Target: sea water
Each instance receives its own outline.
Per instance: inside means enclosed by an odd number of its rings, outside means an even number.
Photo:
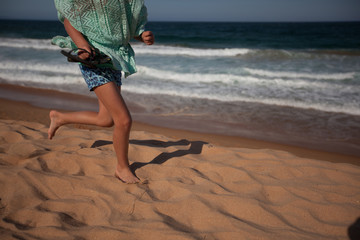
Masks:
[[[179,128],[247,137],[318,148],[328,148],[345,153],[360,155],[360,22],[326,23],[224,23],[150,22],[146,27],[154,32],[157,43],[151,47],[134,41],[131,46],[135,49],[138,72],[123,80],[122,92],[126,100],[139,106],[133,112],[133,117],[137,120]],[[11,21],[1,20],[0,25],[0,82],[62,91],[88,95],[88,91],[76,64],[68,63],[58,47],[51,45],[50,40],[53,36],[66,34],[61,23],[54,21]]]

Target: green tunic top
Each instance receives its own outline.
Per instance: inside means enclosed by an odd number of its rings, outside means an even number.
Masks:
[[[74,28],[83,34],[91,45],[112,58],[113,68],[125,72],[125,77],[136,72],[134,52],[129,42],[132,38],[140,35],[144,31],[147,20],[147,11],[143,0],[55,0],[55,5],[58,12],[58,18],[62,23],[66,17]],[[76,48],[76,46],[70,37],[57,36],[52,39],[52,43],[63,48]]]

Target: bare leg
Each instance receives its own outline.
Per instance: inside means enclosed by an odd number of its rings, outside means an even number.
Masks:
[[[131,171],[129,167],[128,155],[129,139],[130,132],[132,121],[129,111],[126,105],[124,100],[115,84],[111,82],[104,85],[98,87],[94,90],[98,98],[104,105],[108,112],[111,116],[113,120],[114,124],[113,141],[114,148],[117,158],[117,166],[115,172],[115,176],[125,183],[137,183],[140,181]]]
[[[117,158],[117,165],[115,173],[115,176],[125,183],[136,183],[140,181],[131,171],[129,167],[128,155],[129,137],[132,120],[129,112],[117,86],[113,83],[109,83],[98,87],[94,90],[98,98],[99,104],[99,112],[74,112],[62,113],[54,110],[49,113],[51,122],[48,132],[49,139],[52,139],[55,133],[60,126],[71,123],[86,124],[108,127],[115,125],[113,135],[113,140],[114,148]]]
[[[99,126],[104,127],[109,127],[113,126],[113,121],[111,116],[103,104],[99,99],[99,112],[81,111],[83,112],[70,112],[64,113],[52,110],[49,115],[51,121],[50,126],[48,132],[48,139],[52,139],[56,132],[59,127],[66,124],[86,124]]]

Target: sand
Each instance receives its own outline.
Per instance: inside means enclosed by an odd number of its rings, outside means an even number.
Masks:
[[[140,131],[131,131],[130,160],[139,178],[148,180],[148,184],[127,185],[114,178],[115,157],[112,147],[111,131],[82,129],[62,127],[53,140],[47,140],[47,126],[41,123],[15,120],[0,120],[0,239],[192,239],[290,239],[294,240],[317,239],[348,239],[348,230],[360,215],[360,167],[347,163],[335,163],[298,157],[288,152],[270,149],[257,149],[224,147],[200,140],[172,139],[163,135]]]
[[[53,140],[47,140],[48,121],[48,110],[20,102],[0,99],[0,239],[117,239],[188,239],[211,240],[254,239],[317,240],[360,239],[360,159],[356,157],[233,137],[197,133],[157,127],[135,122],[130,139],[130,161],[138,176],[148,184],[129,185],[122,183],[114,177],[115,157],[113,150],[111,129],[69,125],[59,129]]]

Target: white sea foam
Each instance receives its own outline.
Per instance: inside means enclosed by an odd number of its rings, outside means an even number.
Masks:
[[[291,107],[305,109],[311,109],[323,111],[332,112],[342,113],[354,115],[360,115],[360,111],[359,107],[355,104],[347,103],[343,105],[337,105],[325,103],[309,103],[301,101],[292,100],[286,99],[266,98],[262,98],[246,97],[239,95],[234,96],[226,95],[217,95],[210,93],[200,93],[183,89],[173,89],[171,90],[152,87],[140,88],[136,86],[132,85],[133,86],[127,86],[125,91],[141,94],[160,94],[165,95],[182,97],[200,99],[206,99],[219,101],[224,102],[237,102],[256,103],[260,104],[273,105],[285,107]]]
[[[265,71],[268,75],[264,77],[262,75],[258,75],[257,72],[263,72],[261,71],[253,70],[254,74],[248,75],[223,74],[217,73],[208,74],[200,73],[181,73],[170,71],[161,70],[143,66],[138,66],[138,73],[145,77],[155,78],[162,81],[169,81],[191,83],[218,83],[242,86],[246,85],[251,86],[269,86],[269,88],[286,87],[293,89],[302,88],[314,88],[335,90],[341,88],[345,88],[349,87],[359,89],[360,92],[360,86],[345,86],[331,82],[324,82],[312,81],[306,78],[307,74],[299,73],[297,79],[295,72],[292,79],[286,80],[284,76],[290,76],[292,74],[286,75],[286,73]],[[320,75],[315,74],[315,78],[324,79],[337,77],[337,79],[343,79],[339,77],[349,77],[352,73],[350,74],[339,74],[339,76],[328,75],[324,74]],[[304,77],[306,79],[301,79],[300,77]],[[252,71],[246,70],[250,72]]]
[[[192,73],[183,73],[172,71],[161,70],[144,66],[138,66],[138,71],[137,75],[143,79],[153,79],[157,81],[169,82],[173,82],[174,86],[178,83],[190,83],[192,86],[206,84],[209,88],[213,87],[218,88],[219,84],[223,84],[235,87],[239,86],[250,89],[254,88],[262,88],[273,89],[284,88],[289,90],[304,89],[318,89],[335,91],[339,89],[344,90],[350,87],[353,91],[360,90],[360,86],[346,86],[331,82],[327,82],[313,81],[306,79],[295,78],[295,76],[304,77],[308,75],[299,73],[289,80],[283,78],[286,76],[291,76],[291,73],[274,72],[257,70],[245,69],[249,72],[254,74],[242,75],[214,73],[202,73],[198,72]],[[62,64],[56,64],[55,68],[53,63],[32,63],[28,61],[17,62],[7,61],[0,61],[0,76],[7,79],[35,81],[51,84],[63,84],[82,77],[76,64],[69,64],[65,62]],[[321,76],[326,79],[335,76],[329,75]],[[221,96],[224,100],[227,96]],[[65,77],[69,80],[64,81]],[[258,75],[259,71],[262,75]]]
[[[0,38],[0,47],[20,48],[30,48],[42,50],[59,50],[58,46],[51,45],[51,40],[49,39],[32,39],[20,38],[22,39],[14,38]]]
[[[325,73],[320,74],[316,73],[307,73],[295,72],[281,71],[283,72],[277,71],[269,71],[258,69],[244,68],[244,70],[253,75],[268,77],[275,78],[286,78],[299,79],[303,78],[312,79],[322,80],[320,79],[329,80],[343,80],[350,79],[354,77],[356,73],[355,72],[343,73],[335,73],[331,74]]]
[[[145,76],[158,79],[161,80],[167,81],[182,82],[189,82],[193,83],[197,82],[210,83],[218,82],[225,83],[232,83],[235,81],[239,80],[239,76],[234,75],[230,74],[215,74],[193,73],[180,73],[178,72],[161,70],[153,68],[142,66],[138,66],[138,73]]]
[[[58,64],[55,66],[51,63],[32,63],[28,61],[19,62],[5,61],[6,62],[0,61],[0,78],[10,81],[15,84],[24,82],[31,83],[42,83],[48,85],[52,85],[65,86],[68,84],[78,84],[83,82],[80,72],[76,64]]]
[[[132,46],[137,55],[148,55],[171,56],[185,56],[202,58],[203,57],[222,57],[227,58],[227,57],[252,56],[256,56],[262,58],[263,56],[272,57],[286,56],[290,58],[297,56],[303,58],[310,55],[308,52],[290,51],[278,49],[258,49],[236,48],[195,48],[176,46],[172,46],[157,44],[150,46],[133,42]],[[50,50],[58,51],[60,47],[51,45],[51,39],[42,39],[20,38],[0,38],[0,47],[16,48],[23,49]],[[258,74],[267,74],[265,73],[258,72]]]
[[[191,48],[179,47],[160,45],[149,46],[139,45],[134,45],[133,47],[136,54],[162,55],[165,56],[177,56],[179,55],[195,57],[233,57],[247,54],[252,50],[248,49],[235,48],[213,49],[207,49]]]
[[[58,74],[71,74],[78,75],[79,73],[78,66],[75,64],[61,64],[63,65],[57,64],[55,67],[53,64],[43,63],[32,63],[28,61],[19,62],[9,61],[1,62],[0,67],[1,70],[26,71],[30,71],[34,72],[33,74],[35,75],[40,72],[46,73],[53,73],[53,75]]]
[[[69,84],[81,84],[84,82],[83,78],[79,75],[80,76],[68,75],[53,75],[53,76],[37,74],[37,75],[24,72],[16,72],[10,71],[12,72],[0,72],[0,78],[9,81],[13,84],[32,83],[41,84],[39,83],[44,84],[49,86],[58,85],[61,91],[62,86],[65,86],[62,88],[66,89],[66,85]]]
[[[139,55],[143,54],[152,55],[175,56],[184,55],[182,56],[201,57],[233,57],[241,55],[244,55],[252,51],[249,49],[234,48],[214,49],[207,49],[191,48],[170,46],[162,45],[146,46],[142,44],[134,44],[133,47],[135,52]],[[58,46],[51,45],[51,39],[30,39],[22,38],[24,39],[12,38],[0,38],[0,47],[21,48],[29,49],[28,48],[43,50],[59,50]]]

